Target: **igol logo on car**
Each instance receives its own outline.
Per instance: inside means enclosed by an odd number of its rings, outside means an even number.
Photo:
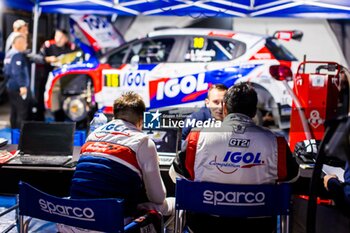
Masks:
[[[188,75],[183,77],[175,78],[163,78],[151,81],[150,82],[150,96],[151,106],[161,107],[170,105],[175,104],[204,100],[205,96],[209,87],[209,83],[205,79],[205,73],[200,73],[198,74]]]
[[[95,221],[94,217],[94,213],[92,209],[88,207],[84,208],[68,206],[59,205],[45,200],[43,199],[39,199],[39,204],[41,208],[41,210],[51,214],[56,215],[63,216],[68,218],[77,219],[85,221]]]
[[[260,206],[265,204],[265,193],[261,192],[226,192],[214,190],[205,190],[203,193],[203,203],[213,205],[235,206]]]
[[[261,153],[259,152],[255,154],[251,152],[247,152],[243,154],[242,152],[232,152],[228,151],[225,156],[223,160],[224,161],[218,161],[217,156],[215,156],[215,159],[209,162],[209,165],[217,166],[215,167],[221,172],[227,174],[231,174],[238,170],[240,168],[250,168],[255,166],[259,166],[264,164],[264,162],[261,158]]]

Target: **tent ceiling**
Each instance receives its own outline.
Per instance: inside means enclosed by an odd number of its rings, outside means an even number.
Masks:
[[[120,15],[153,15],[176,16],[191,16],[195,18],[204,17],[290,17],[313,18],[339,18],[343,19],[350,18],[350,0],[237,0],[233,1],[219,0],[161,0],[159,1],[149,0],[57,0],[5,0],[5,5],[9,7],[31,11],[36,1],[42,9],[42,12],[53,13],[73,14],[82,13],[109,14],[116,13]]]

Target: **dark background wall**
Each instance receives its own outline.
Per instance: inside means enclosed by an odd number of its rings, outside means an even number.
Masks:
[[[330,20],[328,21],[339,43],[342,50],[347,61],[348,67],[350,63],[350,20]]]

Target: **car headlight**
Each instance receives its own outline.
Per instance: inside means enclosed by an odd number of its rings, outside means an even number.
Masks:
[[[63,109],[65,113],[71,120],[75,121],[79,121],[84,119],[85,117],[86,119],[87,113],[86,108],[87,104],[85,100],[79,96],[72,96],[66,98],[63,103]]]

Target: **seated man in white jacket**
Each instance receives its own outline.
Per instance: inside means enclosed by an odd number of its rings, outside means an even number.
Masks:
[[[258,126],[252,120],[256,113],[257,95],[254,89],[247,83],[240,83],[231,87],[225,95],[223,105],[224,120],[220,128],[209,128],[193,129],[188,136],[185,142],[183,150],[174,161],[173,166],[169,172],[174,181],[176,176],[181,176],[194,181],[205,181],[230,184],[269,184],[278,182],[295,180],[298,176],[299,168],[284,138],[276,135],[268,129]],[[264,220],[256,219],[252,222],[246,219],[228,219],[205,215],[189,214],[187,220],[188,225],[195,233],[216,232],[271,232],[271,228],[275,226],[272,220]]]

